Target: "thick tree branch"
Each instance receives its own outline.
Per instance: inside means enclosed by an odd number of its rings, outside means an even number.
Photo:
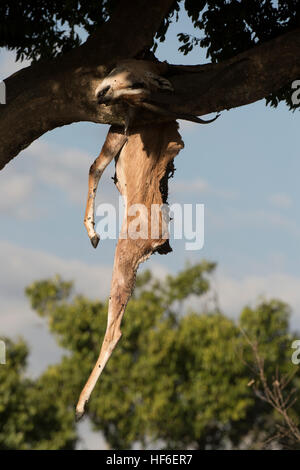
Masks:
[[[7,105],[0,105],[0,169],[33,141],[47,131],[63,125],[82,120],[88,120],[98,122],[111,122],[113,118],[111,110],[99,110],[93,100],[93,91],[95,87],[95,81],[102,77],[107,71],[110,62],[115,61],[121,58],[133,57],[145,47],[151,45],[155,33],[159,27],[162,20],[171,7],[173,0],[120,0],[119,4],[111,19],[100,28],[81,46],[67,54],[49,62],[35,64],[20,71],[5,80],[7,93]]]
[[[295,30],[238,55],[233,58],[218,64],[208,64],[200,66],[170,66],[170,73],[174,74],[172,80],[175,90],[171,105],[179,112],[189,112],[193,114],[200,115],[246,105],[266,97],[271,93],[275,92],[295,79],[300,79],[300,27]],[[181,69],[184,75],[179,75]]]
[[[124,113],[121,107],[107,107],[97,105],[94,95],[94,91],[96,86],[112,64],[120,58],[133,57],[142,49],[149,44],[160,22],[172,4],[172,0],[159,0],[157,4],[146,0],[128,0],[121,4],[118,13],[81,47],[47,64],[38,64],[18,72],[6,80],[8,104],[1,107],[0,116],[0,168],[38,137],[47,131],[63,125],[78,121],[91,121],[101,123],[124,124]],[[169,75],[175,89],[174,95],[153,97],[175,112],[202,115],[248,104],[263,98],[276,91],[293,80],[300,78],[300,28],[220,63],[197,66],[169,66]],[[144,113],[139,116],[139,120],[153,120],[153,115]]]

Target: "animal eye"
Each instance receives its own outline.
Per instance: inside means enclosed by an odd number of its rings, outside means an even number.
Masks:
[[[142,82],[137,82],[133,83],[130,87],[132,89],[134,89],[145,88],[145,84]]]

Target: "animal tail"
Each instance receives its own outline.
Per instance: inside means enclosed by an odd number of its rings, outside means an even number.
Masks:
[[[217,114],[214,118],[207,120],[202,119],[192,114],[184,113],[176,113],[168,109],[165,109],[155,104],[147,102],[143,102],[142,105],[144,107],[152,112],[167,116],[175,120],[180,119],[189,121],[202,124],[208,124],[214,122],[220,115],[221,114]]]

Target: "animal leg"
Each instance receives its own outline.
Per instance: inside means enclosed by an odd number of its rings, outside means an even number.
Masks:
[[[140,262],[150,256],[151,252],[141,260],[136,250],[136,241],[129,239],[120,239],[117,245],[115,256],[110,296],[109,300],[107,326],[104,338],[97,361],[80,395],[76,410],[76,420],[80,419],[84,413],[85,404],[87,403],[98,379],[118,342],[122,335],[121,330],[121,323],[127,303],[131,296],[134,287],[136,271]]]
[[[117,155],[124,145],[127,139],[123,132],[112,126],[109,131],[103,146],[99,155],[91,166],[89,171],[88,192],[84,223],[93,247],[96,248],[100,239],[99,235],[95,232],[94,225],[95,225],[94,218],[94,210],[95,198],[99,181],[105,169],[112,159]]]

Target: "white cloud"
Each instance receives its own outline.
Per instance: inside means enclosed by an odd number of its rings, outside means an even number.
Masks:
[[[68,147],[66,148],[48,143],[42,139],[32,143],[24,152],[24,157],[28,160],[30,159],[31,163],[34,168],[34,172],[36,183],[40,182],[47,185],[56,187],[64,191],[71,201],[76,202],[82,201],[83,195],[86,196],[87,192],[88,171],[93,159],[88,153],[77,149]]]
[[[246,210],[230,207],[226,207],[226,210],[221,213],[217,213],[212,211],[207,211],[207,216],[212,224],[220,229],[230,226],[232,228],[238,226],[239,228],[246,227],[268,227],[272,226],[283,229],[294,236],[299,237],[300,235],[300,230],[298,222],[276,210],[256,209]]]
[[[215,288],[219,298],[220,307],[227,315],[237,315],[246,304],[255,305],[256,301],[261,297],[266,299],[275,298],[287,302],[291,307],[293,311],[292,322],[295,327],[300,328],[300,278],[287,273],[274,273],[262,276],[260,275],[245,276],[239,279],[232,277],[221,270],[216,272]]]
[[[95,157],[87,152],[74,148],[61,146],[50,144],[44,140],[40,139],[32,143],[24,152],[24,156],[29,164],[29,158],[34,170],[36,183],[40,182],[47,185],[58,188],[64,192],[70,201],[76,204],[86,200],[88,188],[88,179],[89,169],[95,158]],[[108,170],[102,176],[99,185],[100,198],[105,192],[105,199],[107,203],[107,197],[111,197],[112,192],[116,193]]]
[[[33,178],[31,175],[15,172],[13,168],[9,167],[1,181],[0,192],[0,213],[9,215],[13,214],[16,218],[26,219],[31,218],[34,212],[34,208],[30,208],[30,204],[33,188]]]
[[[25,298],[24,293],[25,286],[38,279],[51,277],[58,273],[65,279],[73,279],[75,282],[76,290],[92,298],[102,298],[108,295],[112,270],[112,266],[94,266],[75,259],[64,259],[52,254],[21,247],[12,243],[5,241],[0,241],[0,256],[2,269],[0,275],[0,293],[2,305],[1,312],[1,327],[7,329],[14,329],[16,326],[16,320],[15,315],[17,315]],[[22,325],[24,320],[21,314],[18,321]]]
[[[12,165],[8,165],[1,173],[0,198],[0,212],[21,219],[41,216],[42,209],[37,209],[36,204],[45,187],[58,189],[64,193],[67,199],[74,204],[84,206],[87,197],[89,168],[95,157],[76,148],[65,147],[51,144],[40,138],[32,143]],[[109,202],[114,201],[117,193],[110,177],[112,169],[103,174],[99,185],[98,200]]]
[[[41,251],[21,247],[12,243],[5,241],[0,241],[0,255],[6,274],[2,271],[3,278],[1,284],[1,288],[5,292],[9,292],[11,288],[15,291],[16,286],[23,286],[27,283],[38,278],[51,276],[58,272],[64,277],[74,279],[76,282],[77,289],[85,294],[94,298],[107,294],[109,285],[109,281],[108,276],[111,270],[111,267],[92,266],[76,259],[63,259],[58,256]],[[101,280],[100,286],[99,279]]]
[[[30,308],[24,293],[24,288],[35,280],[52,277],[56,274],[60,274],[66,280],[74,280],[76,292],[81,293],[87,297],[103,299],[108,296],[112,271],[112,266],[94,266],[75,259],[64,259],[54,255],[40,251],[24,248],[6,241],[0,241],[0,257],[1,261],[0,284],[0,297],[1,301],[0,320],[0,335],[14,337],[21,335],[27,340],[33,353],[30,357],[30,372],[35,375],[39,373],[50,363],[55,363],[61,355],[61,351],[57,346],[54,339],[48,331],[44,321],[37,316]]]
[[[0,241],[0,254],[2,269],[0,276],[1,316],[1,327],[8,331],[20,330],[20,326],[23,327],[27,320],[21,316],[25,305],[24,287],[37,279],[52,277],[57,273],[61,274],[63,278],[75,280],[76,290],[91,298],[104,298],[108,295],[112,270],[112,264],[108,266],[94,266],[75,259],[67,260],[51,254],[22,247],[6,241]],[[219,269],[215,273],[214,287],[219,297],[221,306],[228,314],[237,314],[247,303],[255,301],[261,295],[279,298],[289,303],[300,318],[300,278],[287,273],[274,273],[263,275],[251,275],[238,279]],[[141,265],[145,269],[150,268],[154,275],[162,279],[168,272],[167,268],[154,260]]]
[[[170,272],[167,268],[167,267],[161,264],[154,259],[156,258],[152,256],[150,259],[140,265],[140,267],[138,273],[140,273],[144,270],[151,270],[152,275],[157,279],[162,280],[166,279],[165,278]]]
[[[217,299],[218,305],[225,314],[231,317],[237,317],[246,305],[250,305],[255,306],[258,301],[262,298],[268,300],[275,298],[283,301],[289,304],[292,309],[292,316],[291,321],[292,327],[300,329],[300,276],[295,276],[285,272],[277,272],[262,274],[245,275],[239,278],[233,276],[223,269],[217,268],[211,278],[211,291],[200,299],[196,298],[191,299],[187,304],[197,311],[208,310],[215,305]],[[165,267],[160,271],[159,265],[156,265],[157,273],[162,280],[168,273]],[[152,265],[146,266],[152,270]]]
[[[288,194],[284,193],[273,193],[275,194],[271,194],[268,199],[270,204],[277,208],[282,209],[286,209],[291,207],[292,205],[292,200],[290,196]]]

